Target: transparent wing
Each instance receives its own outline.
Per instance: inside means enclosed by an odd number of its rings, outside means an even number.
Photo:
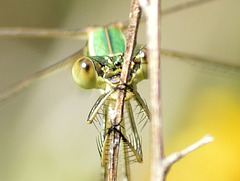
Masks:
[[[104,168],[104,177],[106,178],[108,167],[111,138],[110,134],[117,131],[120,135],[121,140],[118,164],[118,178],[130,180],[130,164],[136,162],[142,162],[143,160],[141,139],[139,133],[146,123],[148,122],[149,118],[148,111],[146,112],[139,102],[142,102],[142,98],[140,101],[136,101],[136,97],[130,101],[125,101],[124,106],[124,117],[121,123],[121,131],[114,129],[110,122],[111,113],[114,108],[115,103],[111,103],[112,100],[106,100],[100,105],[101,101],[97,100],[97,104],[101,106],[101,108],[96,108],[96,105],[93,107],[99,110],[98,111],[95,118],[94,118],[93,122],[99,132],[99,136],[97,138],[97,146],[99,154],[101,159],[101,163]],[[100,96],[100,99],[105,97]],[[91,111],[90,114],[94,112],[95,111]]]
[[[141,140],[139,135],[139,131],[142,130],[145,125],[149,119],[149,113],[148,109],[146,105],[138,93],[134,90],[134,95],[132,99],[128,101],[125,101],[124,106],[124,115],[123,120],[121,123],[121,130],[120,134],[122,141],[122,153],[120,157],[120,161],[119,163],[127,166],[129,163],[136,162],[142,162],[142,151]],[[88,122],[91,123],[93,122],[97,129],[99,133],[99,137],[97,139],[97,145],[98,149],[101,159],[102,165],[105,166],[108,162],[109,149],[110,143],[109,130],[111,130],[113,125],[109,122],[112,114],[115,107],[115,102],[110,97],[113,91],[103,95],[99,97],[99,98],[94,105],[88,117]]]

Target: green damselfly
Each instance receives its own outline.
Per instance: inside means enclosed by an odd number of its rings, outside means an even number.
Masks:
[[[88,92],[81,91],[73,85],[69,67],[69,69],[41,81],[8,100],[1,103],[1,152],[3,156],[1,160],[1,176],[7,180],[11,178],[18,180],[59,180],[63,178],[75,180],[95,180],[99,169],[99,158],[96,153],[95,136],[96,132],[95,128],[87,125],[85,121],[78,120],[85,120],[92,105],[98,97],[98,92],[91,92],[91,97]],[[212,57],[220,57],[224,59],[239,59],[237,48],[237,41],[224,45],[222,37],[227,38],[228,31],[238,41],[237,26],[234,20],[236,16],[234,8],[239,7],[237,1],[218,1],[201,6],[163,18],[163,30],[162,34],[163,48],[167,48]],[[46,5],[31,1],[23,3],[19,1],[11,5],[17,8],[7,12],[8,6],[1,5],[1,13],[6,13],[8,18],[4,15],[0,16],[7,21],[1,21],[1,27],[16,26],[49,27],[60,27],[70,29],[92,25],[102,25],[119,20],[127,20],[129,2],[109,1],[93,10],[98,1],[90,3],[83,1],[79,5],[73,1],[66,2],[60,1],[48,1]],[[1,87],[3,88],[51,63],[43,62],[44,60],[55,61],[69,55],[79,49],[79,41],[60,41],[36,40],[8,39],[1,39],[1,77]],[[197,82],[203,85],[205,81],[214,83],[215,79],[209,76],[208,71],[216,76],[218,81],[223,80],[231,82],[232,78],[228,78],[228,73],[219,75],[218,70],[207,69],[207,71],[200,71],[197,67],[179,62],[179,58],[163,62],[163,85],[164,103],[164,118],[169,128],[168,135],[176,131],[174,126],[169,126],[170,122],[183,123],[179,120],[178,111],[185,108],[180,101],[188,99],[188,93]],[[60,17],[64,16],[67,6],[72,6],[71,13],[65,20],[64,25],[60,25]],[[138,179],[146,180],[146,171],[138,172]],[[142,84],[140,91],[144,94],[146,83]],[[41,21],[36,20],[36,13],[43,17]],[[144,44],[144,37],[142,33],[139,43]],[[24,5],[28,10],[17,11]],[[223,18],[226,26],[220,28]],[[10,62],[12,60],[13,64],[7,66],[6,61]],[[45,24],[46,20],[51,20],[51,24]],[[21,22],[21,18],[29,22]],[[34,66],[23,70],[27,66]],[[170,1],[177,4],[179,1]],[[144,154],[146,163],[147,154]],[[51,49],[49,44],[54,45]],[[53,9],[48,7],[58,7]],[[201,21],[201,26],[197,25]],[[205,65],[200,63],[200,67]],[[31,90],[36,93],[31,94]],[[144,170],[149,170],[146,166]]]
[[[80,58],[74,63],[72,71],[74,80],[80,87],[87,89],[101,89],[102,94],[98,99],[91,110],[87,120],[89,124],[94,123],[100,135],[97,140],[98,150],[101,157],[101,163],[104,169],[104,181],[107,177],[108,173],[109,154],[113,151],[110,148],[111,140],[110,135],[114,132],[118,132],[122,141],[121,158],[119,162],[123,164],[125,172],[123,180],[130,180],[130,169],[129,164],[132,162],[142,162],[143,158],[142,153],[142,149],[138,127],[144,127],[149,118],[149,111],[147,106],[137,91],[136,88],[137,83],[147,78],[147,59],[146,50],[143,48],[137,48],[133,57],[126,87],[126,95],[124,103],[124,114],[120,126],[120,130],[117,130],[113,122],[111,122],[111,117],[113,117],[116,104],[117,96],[116,92],[121,84],[120,78],[123,64],[123,59],[126,41],[120,25],[111,25],[104,27],[96,27],[88,29],[88,38],[87,47],[84,54],[87,55]],[[130,101],[135,100],[135,107],[133,108]]]

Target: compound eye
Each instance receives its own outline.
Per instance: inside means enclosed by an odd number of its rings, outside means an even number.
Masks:
[[[97,76],[97,75],[93,61],[88,57],[82,57],[76,61],[73,66],[72,71],[72,75],[74,80],[81,88],[88,89],[96,88]]]
[[[147,50],[145,46],[140,52],[141,65],[141,69],[143,77],[143,79],[147,79],[148,75],[148,66],[147,68],[148,63]]]

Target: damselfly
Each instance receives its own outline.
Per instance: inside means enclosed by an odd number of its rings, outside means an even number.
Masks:
[[[1,175],[7,180],[11,179],[16,180],[60,180],[64,178],[75,180],[95,180],[99,169],[99,159],[96,153],[95,137],[96,131],[94,127],[86,125],[85,121],[78,121],[86,119],[89,110],[99,95],[93,92],[91,97],[87,96],[88,93],[82,91],[80,95],[78,90],[72,82],[71,74],[69,69],[41,81],[8,100],[1,103],[1,155]],[[235,21],[237,14],[235,9],[239,6],[237,1],[222,1],[209,3],[172,15],[163,18],[162,31],[163,48],[173,49],[203,55],[225,59],[238,59],[238,29]],[[41,62],[47,59],[54,61],[66,56],[79,49],[79,41],[56,41],[58,43],[46,42],[48,40],[35,40],[36,45],[28,42],[31,40],[13,39],[2,39],[1,54],[1,65],[1,88],[5,87],[47,65]],[[164,119],[168,125],[170,122],[183,123],[184,118],[180,121],[178,110],[184,110],[184,105],[180,104],[181,100],[188,100],[189,93],[193,85],[200,83],[206,86],[220,80],[232,82],[232,78],[228,78],[228,72],[224,74],[218,73],[218,69],[213,70],[206,65],[207,71],[199,71],[199,68],[179,62],[177,57],[163,63],[163,91]],[[86,27],[90,24],[103,25],[118,20],[127,19],[129,2],[123,5],[121,0],[116,6],[117,1],[105,2],[111,4],[102,4],[101,8],[97,7],[93,10],[98,1],[94,4],[81,1],[82,5],[75,5],[73,0],[62,6],[73,6],[70,20],[65,22],[64,28],[75,28],[81,26]],[[59,9],[58,18],[64,14],[64,8],[51,8],[51,14],[47,15],[46,10],[50,7],[61,5],[61,1],[51,2],[40,9],[41,4],[31,1],[23,3],[19,1],[11,5],[16,7],[7,15],[2,14],[2,18],[7,20],[0,26],[20,26],[49,27],[59,27],[60,19],[53,20],[51,25],[44,25],[46,19],[51,20]],[[29,12],[36,13],[38,9],[43,16],[51,18],[43,18],[42,23],[27,24],[14,19],[20,18],[25,14],[24,20],[30,21],[33,16]],[[49,51],[49,43],[56,44],[50,56],[46,55]],[[138,172],[140,179],[146,180],[146,172]],[[1,4],[1,13],[5,13],[10,8]],[[27,65],[34,65],[32,69],[21,70]],[[10,62],[12,57],[13,65],[5,66],[6,61]],[[18,11],[23,4],[28,10]],[[20,70],[24,72],[13,76],[12,72],[16,73]],[[168,129],[176,131],[174,126],[169,126]],[[30,90],[36,91],[32,96]],[[69,50],[72,44],[77,45]],[[199,67],[205,67],[201,62]],[[11,16],[15,17],[11,23]],[[225,26],[221,26],[224,19]],[[144,154],[146,163],[147,154]],[[178,4],[179,0],[172,3]],[[29,59],[28,63],[22,62]],[[212,78],[213,72],[216,79]],[[37,47],[42,43],[43,47]],[[140,43],[145,44],[141,39]],[[228,33],[232,38],[228,38]],[[13,80],[10,81],[11,74]],[[7,82],[3,83],[5,78]],[[16,46],[12,45],[16,42]],[[46,85],[46,87],[39,86]],[[57,89],[51,92],[55,88]]]
[[[111,140],[110,135],[114,132],[118,133],[122,141],[122,157],[119,162],[123,161],[124,168],[125,172],[123,180],[130,180],[130,171],[129,164],[132,162],[142,162],[142,148],[137,126],[144,127],[149,118],[149,111],[145,103],[136,90],[137,83],[147,78],[147,59],[146,52],[143,47],[136,49],[131,65],[126,88],[126,95],[124,103],[124,115],[120,124],[120,130],[116,129],[116,125],[111,120],[114,114],[117,97],[117,91],[120,87],[121,83],[120,78],[123,65],[123,59],[126,41],[120,25],[110,25],[105,27],[96,27],[88,29],[88,43],[84,54],[88,55],[80,58],[75,62],[72,71],[75,82],[81,87],[87,89],[99,89],[102,91],[102,95],[98,99],[91,110],[87,120],[89,124],[94,123],[98,130],[100,135],[97,141],[98,149],[101,159],[101,163],[104,169],[104,177],[107,178],[109,164],[109,155],[112,150],[110,148]],[[136,114],[134,117],[132,105],[129,103],[133,99],[136,103],[135,108]]]

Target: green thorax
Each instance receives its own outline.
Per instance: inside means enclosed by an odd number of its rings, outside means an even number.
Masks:
[[[111,26],[113,27],[99,27],[90,32],[87,45],[88,49],[87,55],[95,62],[97,62],[101,67],[101,71],[97,73],[106,80],[107,80],[114,84],[118,82],[120,77],[121,72],[123,63],[123,56],[125,49],[126,40],[124,35],[119,27],[115,26]]]
[[[89,33],[88,48],[88,56],[101,56],[112,55],[120,53],[123,53],[125,50],[125,45],[126,41],[124,36],[121,30],[117,27],[100,27],[96,29],[95,29]]]

